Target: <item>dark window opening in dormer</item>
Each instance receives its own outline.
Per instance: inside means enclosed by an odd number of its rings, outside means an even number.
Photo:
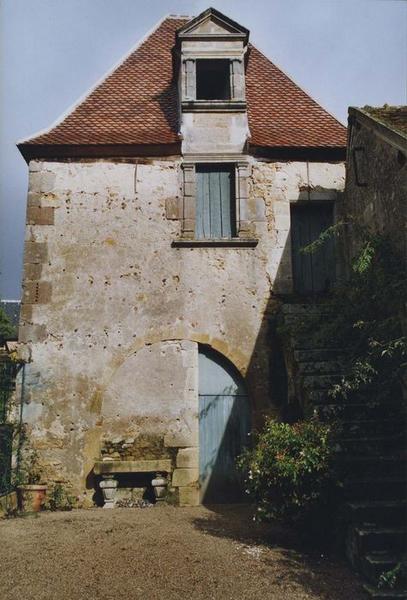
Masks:
[[[200,59],[196,61],[196,96],[197,100],[230,100],[230,61],[223,59]]]

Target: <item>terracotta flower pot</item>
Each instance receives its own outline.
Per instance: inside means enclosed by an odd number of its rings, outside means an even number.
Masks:
[[[26,485],[21,485],[17,487],[18,497],[18,505],[20,510],[26,512],[39,512],[42,508],[45,501],[47,489],[47,485],[35,484],[28,484]]]

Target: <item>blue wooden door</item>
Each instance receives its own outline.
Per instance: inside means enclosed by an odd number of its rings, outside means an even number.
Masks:
[[[242,483],[241,476],[236,466],[236,459],[248,442],[248,434],[250,430],[250,416],[248,398],[242,378],[229,362],[214,352],[201,347],[199,355],[199,424],[201,501],[205,503],[217,503],[238,501],[242,499]]]

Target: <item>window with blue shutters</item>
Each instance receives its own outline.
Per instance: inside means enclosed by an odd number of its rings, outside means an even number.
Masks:
[[[203,165],[196,165],[196,218],[195,235],[196,239],[211,239],[232,238],[236,236],[235,196],[234,165],[205,164]]]

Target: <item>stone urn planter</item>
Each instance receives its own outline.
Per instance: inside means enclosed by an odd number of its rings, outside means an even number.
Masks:
[[[118,481],[111,475],[103,475],[102,481],[100,481],[99,485],[102,491],[104,502],[103,508],[114,508],[115,502],[116,490],[118,485]]]
[[[46,497],[47,485],[43,484],[25,484],[17,486],[18,506],[20,511],[27,512],[38,512],[42,510]]]
[[[161,473],[157,473],[153,479],[152,478],[151,484],[153,488],[155,496],[157,502],[163,501],[166,494],[168,481]]]

